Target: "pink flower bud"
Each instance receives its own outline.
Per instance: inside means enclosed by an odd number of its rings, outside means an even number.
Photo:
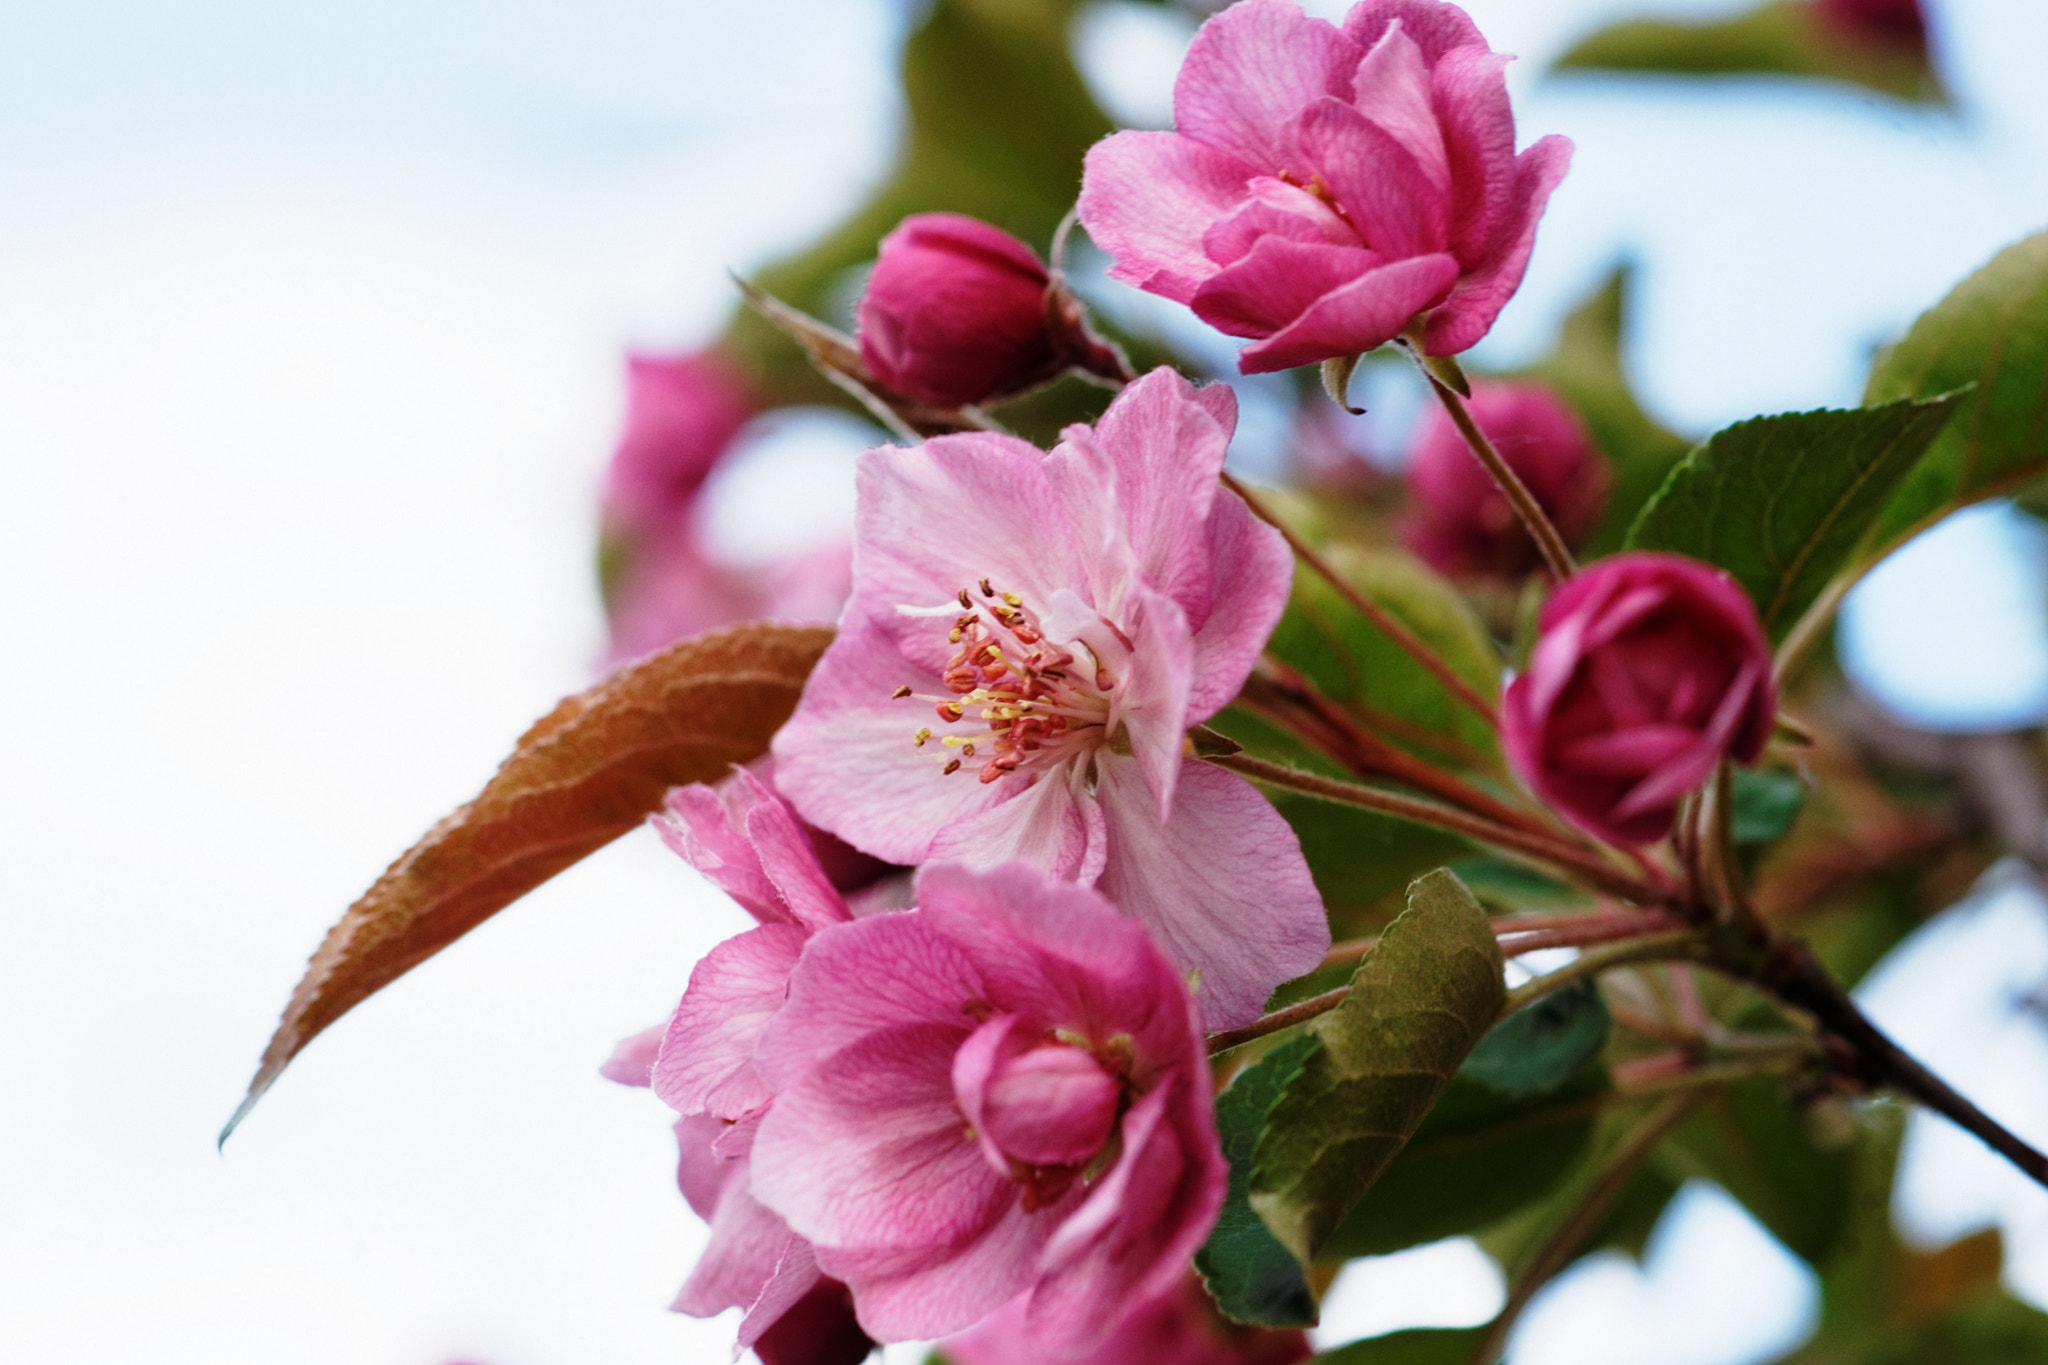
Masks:
[[[1680,799],[1707,780],[1724,754],[1744,763],[1758,758],[1771,732],[1776,706],[1770,651],[1749,598],[1725,572],[1677,555],[1631,552],[1597,563],[1558,588],[1540,614],[1540,635],[1526,672],[1511,683],[1502,700],[1502,736],[1509,758],[1528,785],[1573,824],[1619,845],[1650,843],[1670,831]]]
[[[885,238],[856,314],[862,361],[886,388],[943,409],[994,401],[1045,383],[1073,365],[1116,376],[1122,369],[1112,353],[1086,333],[1077,305],[1026,243],[986,223],[955,213],[912,215]]]
[[[1881,43],[1914,52],[1925,53],[1927,46],[1927,34],[1924,16],[1918,0],[1818,0],[1819,13],[1825,22],[1846,37]]]
[[[606,475],[604,506],[607,523],[636,539],[675,533],[713,467],[755,409],[742,377],[716,352],[669,357],[635,354],[628,357],[627,409],[624,430]]]
[[[1406,476],[1413,507],[1402,536],[1413,551],[1439,571],[1455,576],[1520,577],[1541,566],[1540,553],[1503,496],[1443,411],[1432,408],[1417,439]],[[1575,544],[1592,530],[1606,506],[1611,472],[1575,412],[1547,388],[1531,383],[1475,385],[1469,412],[1569,543]]]
[[[998,1174],[1009,1176],[1017,1166],[1082,1166],[1103,1149],[1117,1116],[1123,1089],[1091,1053],[1065,1043],[1039,1041],[1027,1029],[1019,1030],[1017,1016],[1005,1015],[986,1022],[957,1053],[952,1071],[956,1097],[967,1120],[977,1129],[984,1153]]]
[[[1518,154],[1501,53],[1495,54],[1464,11],[1438,0],[1361,0],[1339,26],[1305,14],[1292,0],[1243,0],[1207,21],[1196,35],[1174,86],[1174,132],[1119,132],[1095,146],[1086,157],[1078,212],[1092,239],[1114,258],[1110,277],[1191,306],[1200,318],[1228,334],[1254,340],[1239,356],[1240,370],[1253,374],[1362,353],[1408,334],[1431,356],[1460,353],[1483,337],[1522,279],[1546,201],[1567,170],[1572,144],[1550,135]]]

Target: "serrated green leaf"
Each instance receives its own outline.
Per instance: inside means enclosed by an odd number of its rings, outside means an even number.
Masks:
[[[1888,504],[1872,531],[1862,558],[1871,563],[1900,542],[1960,506],[2011,491],[2048,471],[2048,232],[2030,237],[1999,253],[1916,321],[1904,338],[1881,354],[1874,366],[1866,394],[1868,404],[1947,392],[1975,383],[1975,390],[1963,399],[1957,415]]]
[[[1308,1365],[1466,1365],[1487,1331],[1481,1327],[1456,1329],[1412,1329],[1354,1342],[1314,1357]]]
[[[1273,1236],[1249,1205],[1248,1196],[1255,1149],[1272,1105],[1318,1043],[1311,1034],[1290,1038],[1239,1074],[1216,1102],[1216,1122],[1230,1173],[1224,1205],[1195,1263],[1220,1311],[1235,1321],[1272,1327],[1310,1326],[1316,1321],[1317,1304],[1302,1266]]]
[[[1645,507],[1628,535],[1628,549],[1678,552],[1726,568],[1753,598],[1766,634],[1779,639],[1843,568],[1898,488],[1953,415],[1961,399],[1945,396],[1926,400],[1904,399],[1873,408],[1843,411],[1829,410],[1754,418],[1728,427],[1692,451]]]
[[[1512,1100],[1553,1093],[1598,1056],[1609,1038],[1611,1017],[1596,983],[1589,978],[1543,998],[1503,1019],[1479,1042],[1458,1074]]]
[[[1358,967],[1349,996],[1310,1028],[1319,1042],[1273,1106],[1256,1152],[1250,1203],[1281,1243],[1306,1265],[1415,1132],[1463,1060],[1493,1022],[1504,997],[1503,962],[1487,916],[1468,890],[1448,871],[1419,878],[1410,888],[1407,908]]]
[[[1623,337],[1633,267],[1623,262],[1567,316],[1549,355],[1516,377],[1541,381],[1563,396],[1586,423],[1593,440],[1612,466],[1613,476],[1607,512],[1582,550],[1591,557],[1617,549],[1640,509],[1689,450],[1692,442],[1660,426],[1641,409],[1627,380],[1623,364]]]
[[[1555,70],[1610,70],[1685,75],[1781,75],[1855,83],[1904,100],[1943,104],[1947,99],[1924,53],[1907,46],[1858,39],[1832,29],[1820,15],[1818,5],[1801,0],[1774,0],[1756,9],[1700,24],[1651,19],[1627,20],[1602,29],[1582,40],[1555,63]]]
[[[1453,766],[1487,768],[1499,765],[1495,732],[1384,633],[1357,613],[1320,575],[1303,566],[1298,572],[1289,605],[1267,648],[1302,673],[1327,696],[1347,704],[1378,737]],[[1411,555],[1335,544],[1324,551],[1327,560],[1352,586],[1414,633],[1482,697],[1498,696],[1504,662],[1465,598]]]
[[[1803,807],[1807,793],[1807,786],[1796,774],[1780,771],[1737,769],[1733,776],[1732,837],[1738,846],[1776,841],[1787,833]]]

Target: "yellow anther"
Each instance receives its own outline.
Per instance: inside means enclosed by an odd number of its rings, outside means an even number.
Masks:
[[[913,690],[908,684],[897,687],[891,694],[892,699],[901,699],[911,697]]]
[[[960,642],[963,637],[963,629],[956,627],[949,632],[948,641],[951,644],[956,644]]]
[[[1018,595],[1012,592],[1006,592],[1002,595],[1005,603],[1013,608],[1020,608],[1023,604],[1023,599]]]
[[[923,747],[933,734],[929,728],[921,728],[912,736],[915,747]]]

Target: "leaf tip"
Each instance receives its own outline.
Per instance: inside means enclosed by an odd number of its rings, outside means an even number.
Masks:
[[[252,1110],[274,1082],[281,1068],[266,1063],[251,1081],[246,1095],[234,1111],[218,1135],[216,1146],[217,1152],[224,1152],[225,1143]]]

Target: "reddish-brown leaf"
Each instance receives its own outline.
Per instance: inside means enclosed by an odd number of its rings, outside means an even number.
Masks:
[[[349,1009],[531,889],[641,823],[673,786],[708,780],[764,753],[775,730],[787,719],[816,660],[832,637],[828,629],[750,624],[685,641],[620,670],[586,692],[569,697],[530,729],[478,796],[434,827],[382,875],[329,932],[288,1003],[244,1100],[222,1133],[222,1142],[306,1044]]]

